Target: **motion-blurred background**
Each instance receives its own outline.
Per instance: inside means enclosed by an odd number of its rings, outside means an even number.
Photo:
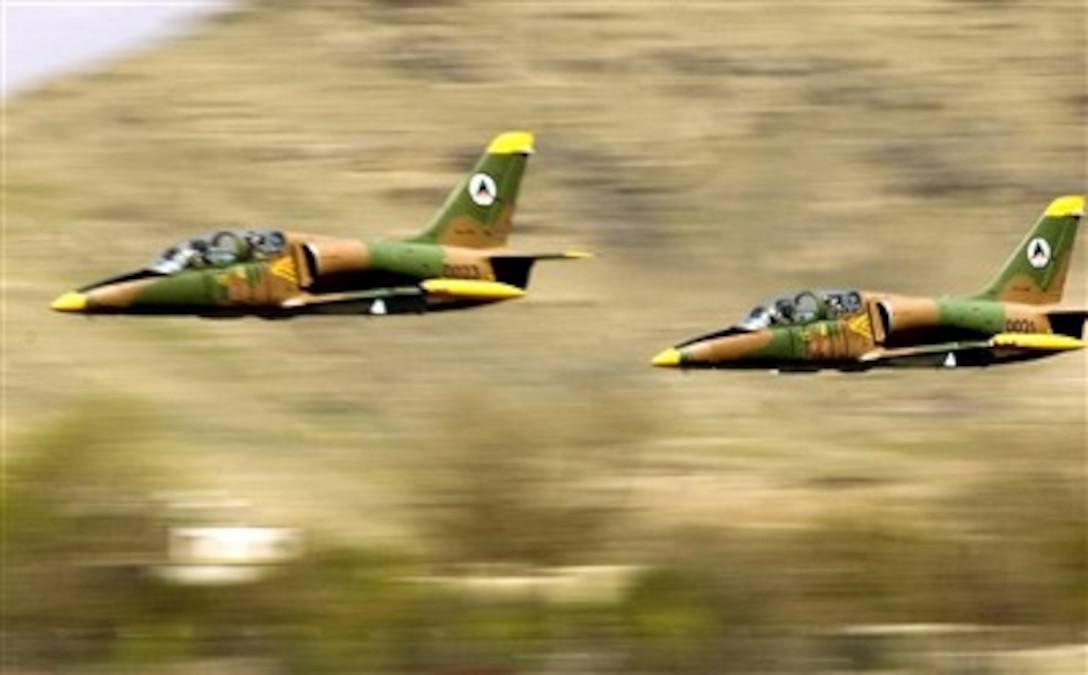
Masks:
[[[768,0],[732,1],[267,0],[234,4],[174,40],[88,73],[49,81],[5,100],[4,259],[4,672],[502,673],[853,672],[1082,673],[1088,605],[1085,354],[992,370],[801,375],[659,372],[649,356],[683,338],[731,323],[766,296],[804,287],[855,287],[934,295],[970,291],[987,281],[1052,198],[1086,189],[1086,13],[1082,0]],[[294,321],[78,318],[48,312],[50,298],[73,287],[138,267],[175,240],[225,226],[270,226],[356,237],[410,233],[422,225],[493,135],[509,128],[534,130],[538,143],[522,191],[513,245],[526,250],[590,249],[595,260],[538,266],[530,296],[511,304],[447,315]],[[1078,242],[1064,304],[1085,306],[1085,241]],[[244,569],[240,577],[180,577],[191,568]]]

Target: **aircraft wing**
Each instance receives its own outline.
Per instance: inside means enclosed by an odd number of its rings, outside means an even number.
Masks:
[[[300,294],[282,303],[281,308],[292,314],[360,314],[379,315],[427,312],[430,307],[428,300],[440,303],[460,302],[481,303],[517,298],[524,295],[524,290],[511,285],[498,282],[445,278],[424,279],[418,286],[404,286],[320,294]]]
[[[525,294],[524,289],[510,284],[494,281],[446,278],[433,278],[424,280],[420,283],[420,287],[429,295],[444,299],[478,301],[494,301],[518,298]]]
[[[1001,333],[994,336],[990,341],[995,348],[1007,349],[1024,350],[1031,352],[1041,352],[1052,353],[1080,349],[1086,347],[1085,342],[1080,339],[1066,335],[1046,333]]]
[[[998,361],[1021,360],[1040,357],[1064,351],[1084,348],[1086,344],[1082,340],[1064,335],[1036,333],[1000,333],[986,340],[964,341],[890,349],[877,349],[860,356],[859,361],[863,367],[882,366],[905,367],[951,367],[973,365],[985,365]]]
[[[417,286],[404,286],[375,289],[321,294],[302,294],[291,298],[281,303],[281,308],[292,314],[362,314],[379,315],[413,313],[420,313],[426,311],[423,289]]]
[[[536,262],[543,260],[574,260],[592,257],[589,253],[578,251],[535,253],[528,253],[509,251],[501,251],[488,256],[498,282],[523,289],[528,287],[531,270]]]

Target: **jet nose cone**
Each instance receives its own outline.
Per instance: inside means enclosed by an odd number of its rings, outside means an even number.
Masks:
[[[55,311],[62,312],[71,312],[75,313],[82,312],[87,308],[87,300],[85,295],[77,292],[68,292],[59,296],[51,303],[50,308]]]
[[[681,361],[681,354],[676,348],[668,348],[655,355],[652,360],[652,365],[656,367],[675,367],[680,365]]]

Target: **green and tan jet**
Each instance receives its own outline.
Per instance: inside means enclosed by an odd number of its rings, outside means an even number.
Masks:
[[[1079,221],[1085,212],[1084,196],[1064,196],[1053,201],[993,281],[973,295],[926,298],[856,290],[808,290],[781,296],[753,309],[749,315],[734,326],[687,341],[658,353],[651,362],[658,367],[738,369],[769,369],[794,373],[827,369],[855,371],[879,367],[976,367],[1035,359],[1085,347],[1082,339],[1086,310],[1059,308]]]
[[[525,132],[508,132],[495,137],[473,169],[448,196],[444,206],[421,233],[405,239],[346,239],[277,230],[224,230],[182,242],[168,249],[144,269],[95,283],[56,298],[50,307],[55,311],[86,314],[193,315],[208,317],[251,315],[267,318],[284,318],[310,314],[388,315],[468,308],[521,297],[525,293],[533,264],[538,260],[579,258],[587,255],[576,252],[525,254],[507,248],[520,184],[529,156],[533,151],[533,135]]]

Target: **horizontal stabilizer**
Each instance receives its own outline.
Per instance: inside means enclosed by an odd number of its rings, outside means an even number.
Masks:
[[[593,255],[582,251],[553,252],[541,253],[529,253],[510,251],[502,251],[489,256],[496,280],[501,283],[523,289],[528,287],[531,270],[537,261],[546,260],[575,260],[589,258]]]
[[[573,251],[538,253],[509,252],[505,253],[497,253],[490,256],[492,260],[497,259],[520,259],[537,261],[538,260],[568,260],[592,258],[593,254],[588,252],[575,250]]]
[[[1079,339],[1064,335],[1056,334],[1030,333],[1002,333],[994,336],[991,341],[995,347],[1009,347],[1021,349],[1045,351],[1063,351],[1080,349],[1085,347],[1085,342]]]
[[[491,300],[497,301],[518,298],[525,294],[524,290],[515,286],[499,282],[445,278],[434,278],[422,281],[420,285],[427,293],[455,298],[486,301]]]
[[[1061,309],[1048,312],[1047,316],[1050,323],[1051,330],[1055,333],[1075,338],[1079,338],[1083,335],[1085,322],[1088,321],[1088,312],[1081,310],[1066,310]]]

